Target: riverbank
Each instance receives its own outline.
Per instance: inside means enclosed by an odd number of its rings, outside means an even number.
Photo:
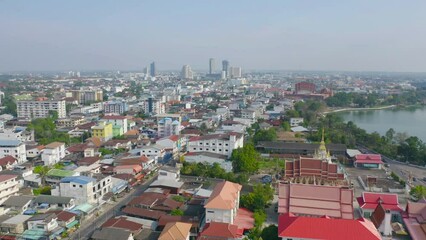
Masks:
[[[354,111],[374,110],[379,110],[393,108],[397,106],[395,105],[389,105],[387,106],[378,107],[362,108],[345,108],[332,110],[330,111],[326,111],[322,113],[324,114],[335,113],[339,112]]]

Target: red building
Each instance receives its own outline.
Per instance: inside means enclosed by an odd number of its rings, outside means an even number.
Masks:
[[[398,194],[384,193],[363,192],[361,196],[356,199],[361,209],[362,213],[364,217],[370,217],[374,211],[380,202],[384,209],[391,212],[393,220],[402,220],[400,215],[403,210],[399,205]]]
[[[327,216],[333,218],[354,219],[353,210],[353,190],[347,187],[314,185],[305,184],[279,183],[279,189],[278,212],[282,214],[291,213],[300,216],[307,216],[316,217]]]
[[[320,178],[331,180],[341,180],[345,179],[344,173],[340,170],[337,164],[333,163],[329,163],[328,161],[324,161],[320,159],[308,158],[300,157],[299,159],[292,161],[286,161],[285,172],[284,178],[303,177],[314,176]]]
[[[359,154],[355,156],[354,166],[357,167],[370,168],[374,168],[381,169],[383,164],[383,162],[380,154]]]
[[[300,82],[295,84],[295,93],[298,94],[310,94],[315,93],[316,89],[316,85],[312,83],[306,82]]]

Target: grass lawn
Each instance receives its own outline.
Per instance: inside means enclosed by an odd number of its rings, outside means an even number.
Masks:
[[[284,169],[285,167],[285,159],[275,159],[261,158],[263,159],[259,160],[259,169],[262,170],[274,169],[278,166],[279,169]]]

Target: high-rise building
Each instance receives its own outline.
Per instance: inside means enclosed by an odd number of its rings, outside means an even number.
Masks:
[[[184,65],[182,68],[181,77],[184,79],[193,79],[193,73],[191,67],[188,65]]]
[[[85,90],[73,90],[71,91],[72,97],[73,98],[78,101],[79,104],[85,104],[98,102],[103,101],[103,91],[101,90],[93,90],[87,89]]]
[[[222,63],[222,71],[224,71],[226,76],[228,76],[229,66],[229,61],[227,60],[223,60]]]
[[[25,100],[21,101],[17,101],[17,114],[18,118],[32,119],[37,118],[43,118],[50,117],[51,111],[58,112],[58,118],[66,118],[66,111],[65,100],[53,100],[39,99],[35,101],[29,101]]]
[[[142,106],[145,114],[160,114],[165,113],[165,104],[159,100],[155,99],[153,98],[155,97],[149,97],[148,99],[144,101]]]
[[[215,60],[214,58],[210,58],[209,61],[209,74],[213,74],[215,71]]]
[[[241,78],[242,76],[242,71],[241,67],[230,67],[229,74],[231,78]]]
[[[157,75],[155,62],[152,62],[150,65],[150,75],[151,77],[155,77]]]

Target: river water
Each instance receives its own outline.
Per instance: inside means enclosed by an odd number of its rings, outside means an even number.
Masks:
[[[412,107],[392,109],[372,110],[349,111],[334,113],[343,117],[344,121],[353,121],[356,125],[370,133],[376,131],[383,136],[388,129],[393,128],[397,132],[406,132],[410,136],[417,136],[424,142],[426,142],[426,106],[419,107]]]

